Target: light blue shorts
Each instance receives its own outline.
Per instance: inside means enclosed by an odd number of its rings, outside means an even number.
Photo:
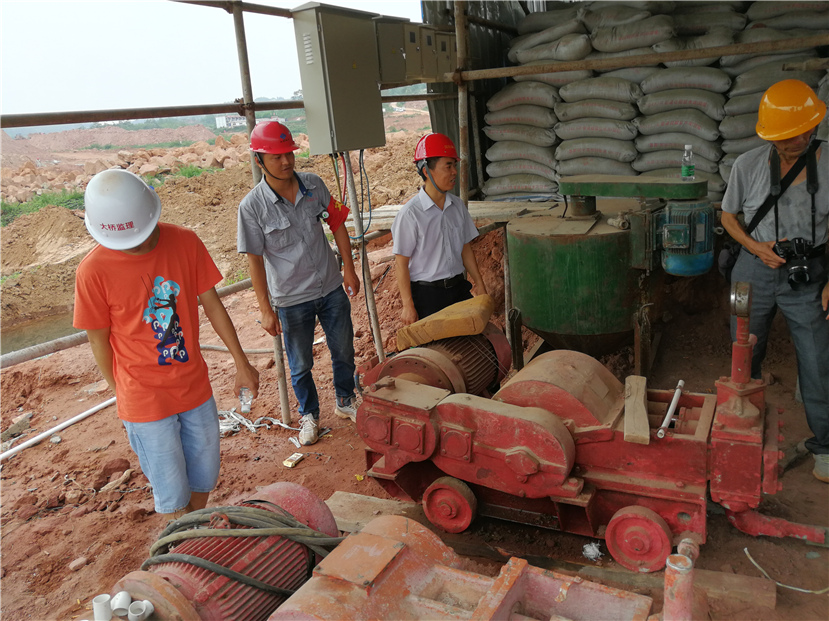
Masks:
[[[212,396],[205,403],[191,410],[170,416],[157,421],[142,423],[123,421],[131,447],[138,457],[140,466],[149,480],[153,490],[155,512],[160,513],[172,513],[186,507],[190,500],[191,492],[211,492],[218,481],[220,462],[219,431],[218,411],[215,400]]]

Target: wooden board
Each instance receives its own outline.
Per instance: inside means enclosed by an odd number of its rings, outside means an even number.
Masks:
[[[587,565],[536,555],[520,555],[498,547],[474,541],[466,534],[451,534],[438,531],[436,533],[444,543],[461,555],[485,558],[504,563],[512,556],[523,558],[536,567],[579,574],[585,578],[633,587],[660,589],[664,588],[664,572],[642,574]],[[349,533],[359,531],[371,520],[381,515],[403,515],[434,530],[422,510],[421,506],[416,503],[385,499],[352,493],[337,491],[325,502],[334,515],[339,530]],[[695,586],[704,591],[709,598],[749,603],[759,606],[774,608],[776,604],[776,587],[774,583],[765,579],[694,568]]]
[[[648,420],[647,401],[647,380],[644,376],[631,375],[626,378],[625,385],[624,441],[634,443],[648,445],[650,440],[650,429]]]

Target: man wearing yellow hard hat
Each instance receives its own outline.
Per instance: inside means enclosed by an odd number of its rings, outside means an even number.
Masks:
[[[825,144],[816,139],[817,128],[826,114],[826,106],[808,85],[798,80],[784,80],[773,85],[764,93],[758,112],[757,134],[769,143],[741,155],[734,164],[722,204],[722,221],[731,236],[743,246],[732,273],[732,280],[752,283],[750,330],[757,337],[751,369],[751,378],[760,379],[770,326],[778,308],[784,313],[796,350],[799,382],[808,424],[814,436],[805,440],[805,446],[815,457],[814,477],[829,484],[829,292],[826,245],[829,234],[829,156]],[[738,212],[744,212],[746,228],[737,218]],[[736,320],[732,318],[732,339],[736,330]],[[751,222],[760,211],[759,222]],[[749,225],[753,229],[750,235],[745,232]]]

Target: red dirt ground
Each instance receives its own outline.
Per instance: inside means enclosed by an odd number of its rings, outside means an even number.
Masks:
[[[4,462],[0,476],[2,535],[2,618],[10,620],[91,618],[91,597],[108,591],[120,577],[139,568],[167,520],[152,511],[151,493],[112,406],[60,432],[60,444],[44,441]],[[314,374],[320,391],[323,424],[333,432],[311,448],[314,453],[293,469],[283,468],[281,461],[295,450],[285,429],[242,431],[222,439],[222,472],[210,505],[226,505],[276,480],[303,484],[324,500],[337,490],[388,497],[365,473],[363,445],[352,424],[332,415],[331,368],[326,346],[317,344]],[[71,306],[73,272],[89,245],[81,219],[57,209],[22,218],[2,232],[2,274],[21,271],[21,276],[3,282],[2,322],[27,319]],[[670,390],[683,378],[689,391],[712,392],[716,378],[730,371],[726,292],[717,274],[671,285],[672,317],[666,324],[649,386]],[[2,370],[0,414],[4,431],[18,415],[32,412],[30,438],[112,396],[98,385],[100,377],[87,344]],[[235,208],[250,185],[247,165],[192,179],[171,179],[162,188],[163,220],[191,226],[199,233],[225,276],[235,278],[245,265],[235,251]],[[779,582],[817,591],[829,585],[828,551],[799,541],[748,537],[729,525],[724,515],[710,511],[709,536],[697,564],[700,568],[760,577],[742,551],[746,547],[757,562]],[[803,523],[829,526],[829,487],[812,478],[810,460],[804,460],[783,476],[783,491],[762,501],[761,512]],[[580,547],[590,539],[480,520],[470,529],[469,538],[519,554],[536,554],[585,563]],[[366,154],[375,205],[401,203],[418,187],[409,162],[416,134],[391,133],[387,147]],[[767,367],[777,379],[768,391],[768,401],[782,408],[786,449],[808,434],[801,405],[794,402],[795,367],[792,347],[783,320],[775,322]],[[828,596],[779,589],[775,610],[735,602],[711,601],[711,619],[813,620],[829,618]],[[224,298],[245,349],[272,348],[272,339],[261,330],[252,290]],[[400,306],[393,266],[379,284],[383,270],[375,270],[374,282],[383,338],[389,351],[399,324]],[[496,230],[473,245],[493,298],[503,300],[502,234]],[[251,416],[279,416],[277,383],[272,354],[251,356],[261,375],[262,389]],[[219,408],[226,410],[238,404],[232,394],[232,363],[226,353],[205,351]],[[375,354],[362,295],[352,302],[358,365]],[[619,377],[632,371],[629,347],[604,360]],[[124,460],[137,471],[117,491],[98,493],[101,486],[124,470]],[[330,161],[320,158],[300,164],[321,173],[334,190]],[[202,316],[202,344],[221,343]],[[497,573],[497,564],[479,559],[472,564],[479,573]],[[82,556],[88,562],[74,572],[68,565]],[[619,568],[606,554],[596,565]],[[373,243],[370,250],[391,246],[383,239]],[[503,327],[503,301],[494,320]],[[525,349],[537,338],[525,332]]]

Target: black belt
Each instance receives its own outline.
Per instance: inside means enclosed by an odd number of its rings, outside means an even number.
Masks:
[[[465,278],[463,273],[449,278],[432,281],[413,281],[413,283],[421,286],[441,288],[449,289],[461,283]]]

